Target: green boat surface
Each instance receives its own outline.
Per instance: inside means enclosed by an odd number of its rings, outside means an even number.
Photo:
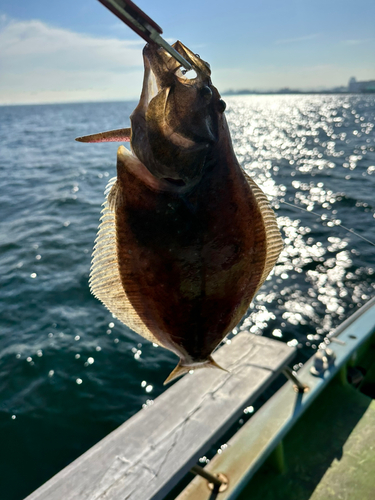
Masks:
[[[349,385],[342,386],[340,380],[334,379],[285,438],[283,442],[283,462],[277,461],[276,452],[258,472],[239,496],[239,500],[274,500],[278,499],[299,500],[373,500],[375,491],[375,401]]]

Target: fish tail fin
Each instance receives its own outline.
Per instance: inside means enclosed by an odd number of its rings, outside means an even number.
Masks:
[[[173,371],[170,374],[164,382],[164,385],[168,384],[168,383],[177,378],[187,373],[191,370],[195,370],[197,369],[209,367],[213,368],[217,368],[228,373],[228,371],[217,363],[210,355],[205,363],[197,363],[193,364],[185,365],[180,361]]]
[[[209,362],[205,365],[204,366],[215,368],[217,368],[227,373],[229,373],[229,371],[228,370],[224,368],[215,361],[212,357],[213,356],[209,356]]]
[[[166,385],[173,380],[187,373],[192,369],[191,366],[185,366],[181,364],[180,360],[178,364],[164,382],[163,386],[164,385]]]

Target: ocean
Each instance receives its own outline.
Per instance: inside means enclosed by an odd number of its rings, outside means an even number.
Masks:
[[[91,255],[107,181],[115,175],[117,144],[84,144],[73,141],[78,136],[127,126],[136,102],[0,106],[0,313],[0,498],[6,500],[20,500],[163,392],[163,381],[176,364],[177,356],[147,342],[118,321],[90,294],[88,283]],[[273,273],[263,286],[243,319],[231,335],[245,329],[299,347],[295,370],[313,354],[326,335],[374,294],[375,247],[340,226],[345,226],[368,240],[375,241],[375,95],[275,95],[271,96],[227,96],[227,116],[237,157],[242,166],[267,193],[277,214],[285,246]]]

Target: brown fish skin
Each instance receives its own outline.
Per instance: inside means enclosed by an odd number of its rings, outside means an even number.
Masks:
[[[281,249],[281,241],[273,214],[259,188],[246,178],[235,157],[224,112],[225,106],[211,80],[209,65],[177,41],[174,46],[194,67],[197,77],[189,81],[179,70],[179,64],[162,49],[149,44],[144,48],[145,75],[140,102],[131,117],[131,154],[121,145],[117,160],[117,180],[110,192],[104,215],[115,224],[115,248],[109,257],[106,240],[108,221],[104,220],[94,255],[90,286],[93,292],[112,312],[130,320],[136,331],[180,356],[180,363],[167,381],[194,368],[217,365],[210,355],[223,338],[242,318],[256,292],[272,267]],[[109,269],[109,276],[100,266]],[[121,300],[127,304],[121,310]]]
[[[216,107],[220,100],[220,95],[211,83],[209,66],[178,41],[172,46],[191,62],[197,73],[197,79],[190,80],[182,75],[178,76],[179,64],[162,49],[156,50],[153,46],[147,45],[144,50],[145,74],[140,102],[131,117],[132,138],[131,145],[134,154],[156,178],[173,180],[190,186],[199,179],[208,152],[211,146],[218,138],[218,111]],[[157,87],[157,95],[150,100],[150,83]]]
[[[218,154],[221,161],[205,174],[197,185],[187,192],[152,190],[141,179],[128,170],[122,156],[118,160],[118,170],[119,202],[116,207],[118,260],[121,279],[130,301],[143,321],[161,343],[180,356],[183,366],[205,362],[220,341],[239,321],[246,311],[259,283],[263,271],[265,258],[265,232],[258,206],[238,165],[230,151],[223,151],[225,145],[224,140],[214,153],[211,161],[216,163]],[[226,152],[228,161],[222,161]]]
[[[133,138],[137,138],[137,127],[133,125],[145,118],[148,128],[149,149],[145,148],[145,141],[138,147],[137,140],[131,139],[139,159],[143,158],[148,171],[153,172],[155,179],[180,181],[181,185],[172,183],[168,186],[151,189],[138,170],[127,168],[127,155],[119,155],[117,168],[119,201],[116,206],[117,244],[119,268],[122,282],[130,301],[143,321],[161,344],[180,356],[182,365],[204,363],[221,340],[239,321],[246,311],[259,283],[265,264],[265,231],[258,205],[235,157],[219,94],[206,75],[198,85],[189,85],[186,89],[180,81],[174,86],[172,103],[166,105],[164,97],[159,91],[157,102],[140,111],[143,102],[132,115]],[[194,142],[181,152],[178,145],[170,146],[170,137],[163,127],[169,117],[168,126]],[[207,111],[207,98],[203,97],[204,107],[199,101],[199,94],[204,87],[210,90],[210,109]],[[196,123],[186,132],[182,124],[191,124],[192,114]],[[177,117],[172,114],[173,106],[179,111]]]

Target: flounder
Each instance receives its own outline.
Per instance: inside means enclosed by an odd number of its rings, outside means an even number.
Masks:
[[[117,157],[117,178],[110,181],[93,254],[90,282],[91,291],[116,317],[141,336],[174,352],[181,360],[166,382],[193,369],[209,366],[217,366],[211,355],[222,339],[235,327],[247,310],[252,299],[274,266],[282,247],[282,242],[274,214],[265,195],[253,180],[244,173],[235,157],[224,112],[225,104],[211,81],[210,66],[178,41],[173,46],[194,68],[197,77],[189,80],[181,70],[180,64],[165,51],[153,44],[146,45],[143,52],[145,71],[140,102],[131,116],[131,128],[101,133],[79,138],[83,142],[119,141],[130,140],[132,152],[120,145]]]

